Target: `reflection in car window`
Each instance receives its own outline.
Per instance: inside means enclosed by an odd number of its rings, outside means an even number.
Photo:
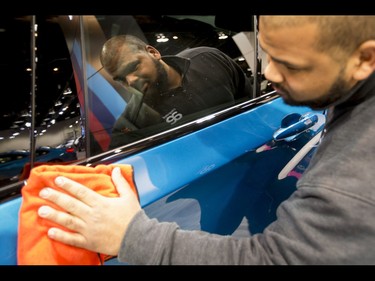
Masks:
[[[85,33],[85,57],[90,69],[87,73],[87,87],[89,92],[86,110],[88,110],[89,144],[91,154],[96,154],[118,146],[132,142],[181,124],[191,119],[188,115],[193,112],[198,117],[195,113],[211,107],[219,111],[218,104],[222,104],[224,108],[244,99],[250,99],[252,72],[233,37],[236,32],[215,26],[215,16],[143,16],[100,16],[84,17]],[[137,47],[137,58],[132,58],[132,62],[126,66],[124,60],[126,48],[122,47],[120,52],[115,52],[116,63],[121,57],[123,69],[107,70],[114,65],[103,66],[99,59],[102,47],[107,40],[122,35],[135,36],[147,44],[147,48]],[[168,91],[165,91],[166,85],[147,76],[147,71],[151,72],[152,62],[161,70],[167,66],[182,80],[169,84]],[[98,83],[102,83],[103,79],[109,84],[98,89]],[[158,83],[159,89],[152,87],[152,83]],[[143,67],[149,58],[149,67]],[[236,93],[240,84],[242,89]],[[138,81],[134,81],[134,77],[138,77]],[[141,68],[134,69],[134,65]],[[78,53],[75,57],[82,56]],[[77,53],[81,52],[77,47]],[[228,79],[229,75],[234,79]],[[129,70],[130,64],[133,68]]]
[[[32,16],[5,16],[0,19],[0,26],[1,50],[2,57],[1,74],[2,89],[9,97],[6,103],[0,103],[1,120],[0,125],[0,155],[7,155],[7,161],[0,161],[0,187],[17,182],[25,167],[30,164],[31,137],[35,137],[35,162],[62,162],[71,161],[78,158],[77,152],[66,149],[56,149],[57,146],[81,135],[81,127],[80,110],[69,52],[64,35],[61,28],[56,20],[57,16],[36,16],[36,26],[32,28]],[[35,113],[32,117],[31,99],[32,55],[32,35],[31,30],[35,30],[35,47],[33,51],[35,55]],[[37,149],[42,146],[46,148]]]
[[[36,147],[45,146],[65,149],[64,154],[75,152],[77,160],[93,156],[111,149],[143,139],[250,99],[259,93],[250,92],[254,74],[251,60],[253,56],[248,54],[248,45],[251,45],[251,30],[231,30],[231,25],[210,15],[204,16],[149,16],[145,15],[107,16],[36,16],[38,38],[36,40],[36,83],[34,132],[31,133],[31,84],[29,67],[31,59],[30,48],[30,34],[31,16],[2,18],[0,27],[7,31],[0,33],[4,42],[14,42],[14,44],[2,44],[3,54],[9,54],[3,61],[1,78],[6,91],[15,95],[10,104],[1,104],[2,126],[0,130],[0,152],[8,152],[21,149],[30,150],[30,135],[35,136]],[[160,87],[162,91],[152,98],[142,86],[148,83],[135,84],[121,72],[122,84],[112,78],[120,78],[103,67],[100,56],[104,43],[111,38],[122,35],[132,35],[143,41],[147,46],[144,58],[148,58],[160,70],[162,66],[171,69],[177,79],[171,87]],[[4,169],[0,169],[0,179],[9,183],[9,177],[16,181],[20,172],[7,176]],[[146,81],[154,81],[140,70],[131,70]],[[14,80],[13,77],[19,77],[19,83],[7,83]]]
[[[145,43],[137,37],[130,35],[120,35],[112,37],[105,43],[101,56],[102,65],[114,79],[124,84],[127,89],[132,88],[133,95],[121,116],[117,119],[112,131],[111,144],[115,138],[125,139],[127,134],[131,131],[144,128],[153,124],[166,123],[172,126],[180,123],[185,116],[211,107],[230,102],[234,103],[237,99],[251,97],[252,86],[250,81],[237,63],[224,53],[214,47],[196,47],[184,50],[175,55],[164,56],[154,47]]]

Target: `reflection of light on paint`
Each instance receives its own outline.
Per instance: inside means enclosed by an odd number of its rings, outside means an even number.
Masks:
[[[196,121],[196,123],[201,123],[205,121],[210,120],[216,117],[214,116],[216,115],[211,115],[204,117]]]
[[[201,230],[201,214],[202,210],[198,200],[193,198],[180,198],[178,191],[170,194],[156,201],[149,205],[144,208],[145,211],[149,216],[154,217],[162,221],[173,221],[177,223],[181,228],[186,229],[192,229]]]
[[[259,153],[264,151],[271,150],[272,148],[272,147],[266,144],[264,145],[263,145],[256,149],[256,153]]]
[[[206,166],[202,168],[199,172],[199,174],[200,174],[202,175],[207,173],[213,169],[216,165],[215,164],[211,164],[211,165]]]
[[[289,175],[287,176],[293,176],[297,178],[298,180],[302,175],[302,174],[297,172],[293,170],[287,174]]]

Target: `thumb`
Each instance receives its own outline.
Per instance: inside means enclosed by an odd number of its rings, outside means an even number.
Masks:
[[[134,196],[134,193],[129,184],[122,174],[121,171],[122,170],[118,167],[115,167],[112,171],[112,181],[113,181],[118,193],[119,193],[119,196],[122,197]]]

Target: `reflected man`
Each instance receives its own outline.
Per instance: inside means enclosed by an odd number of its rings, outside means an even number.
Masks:
[[[251,83],[239,65],[228,56],[216,48],[208,47],[198,47],[184,50],[176,55],[162,56],[156,48],[131,35],[119,35],[109,39],[103,46],[100,59],[105,70],[111,75],[113,79],[120,82],[132,93],[132,97],[127,105],[125,110],[115,124],[113,131],[113,135],[126,133],[138,129],[161,123],[173,125],[186,115],[227,103],[232,103],[236,100],[245,97],[250,98],[252,90]],[[112,140],[112,148],[115,142]]]

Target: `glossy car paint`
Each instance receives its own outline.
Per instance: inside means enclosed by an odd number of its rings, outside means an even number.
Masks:
[[[309,161],[303,161],[312,155],[318,141],[308,142],[320,133],[325,120],[288,140],[273,141],[273,134],[279,129],[283,118],[291,113],[305,114],[311,112],[310,108],[286,106],[279,97],[238,115],[192,133],[112,163],[124,163],[133,165],[135,173],[135,181],[138,188],[141,204],[149,215],[163,221],[176,221],[183,229],[200,229],[214,233],[244,236],[260,232],[275,219],[275,211],[278,205],[294,191],[297,179],[307,166]],[[1,227],[0,252],[0,264],[16,264],[16,249],[18,214],[21,198],[18,197],[0,205],[0,214],[8,223]],[[279,180],[278,175],[283,169],[307,143],[306,155],[289,167],[288,175]],[[111,157],[102,161],[106,163],[111,162]]]

